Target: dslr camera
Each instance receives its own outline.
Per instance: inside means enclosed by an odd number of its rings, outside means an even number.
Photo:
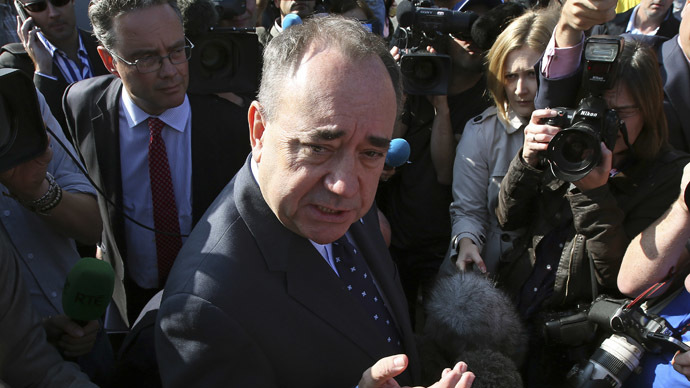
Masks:
[[[627,299],[615,299],[602,295],[593,301],[590,306],[571,316],[563,317],[546,322],[545,327],[547,334],[557,334],[572,341],[583,342],[589,341],[599,327],[609,334],[595,351],[589,359],[574,366],[567,375],[564,387],[575,388],[620,387],[633,371],[638,367],[645,352],[659,353],[664,352],[687,351],[690,347],[682,342],[680,334],[663,318],[647,312]]]
[[[400,65],[405,93],[415,95],[442,95],[447,94],[451,71],[451,57],[445,54],[447,44],[448,34],[461,36],[470,34],[472,25],[478,17],[477,13],[456,11],[434,7],[430,0],[404,0],[397,6],[397,19],[405,37],[404,46],[400,47],[403,52],[400,61]],[[426,46],[433,46],[438,53],[430,53],[426,51]]]
[[[581,179],[600,163],[601,159],[600,143],[603,142],[610,151],[614,148],[619,131],[625,131],[625,125],[614,110],[608,108],[602,96],[604,90],[610,89],[615,81],[616,68],[624,42],[623,38],[610,36],[595,36],[587,39],[584,46],[585,68],[581,87],[585,92],[585,96],[574,109],[560,107],[552,109],[558,110],[558,116],[546,119],[541,119],[540,123],[556,126],[562,128],[549,143],[544,158],[549,164],[554,175],[563,181],[572,182]]]

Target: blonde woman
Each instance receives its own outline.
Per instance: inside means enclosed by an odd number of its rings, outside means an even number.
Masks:
[[[513,21],[498,37],[487,55],[487,87],[496,104],[469,122],[457,147],[453,172],[453,201],[450,207],[452,226],[452,244],[458,253],[455,264],[462,271],[473,265],[483,272],[495,273],[501,255],[512,247],[512,242],[519,232],[502,232],[498,225],[495,211],[500,184],[508,169],[510,162],[522,146],[524,137],[523,128],[528,123],[534,107],[534,100],[537,89],[537,76],[534,67],[545,49],[557,20],[549,11],[528,11]]]

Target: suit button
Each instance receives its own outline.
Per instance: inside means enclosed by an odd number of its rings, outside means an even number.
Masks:
[[[504,242],[509,242],[511,239],[509,234],[505,233],[501,235],[501,240]]]

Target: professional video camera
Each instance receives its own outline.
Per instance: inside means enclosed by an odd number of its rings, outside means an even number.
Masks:
[[[582,87],[586,94],[575,109],[557,107],[558,115],[541,121],[543,123],[563,128],[549,143],[545,156],[551,167],[552,172],[557,178],[569,182],[577,181],[587,175],[601,160],[600,142],[603,142],[610,150],[614,149],[618,133],[621,130],[627,140],[625,125],[614,110],[608,108],[602,96],[604,90],[609,89],[613,86],[619,56],[623,48],[623,38],[610,36],[594,36],[586,40],[584,54],[586,63],[582,83]]]
[[[194,39],[194,53],[189,64],[190,76],[189,93],[209,93],[232,92],[240,95],[257,93],[261,66],[261,50],[254,29],[247,29],[212,27],[208,32],[199,36]]]
[[[447,44],[448,34],[461,35],[466,35],[470,33],[471,27],[478,17],[477,13],[456,11],[445,9],[435,8],[430,0],[416,0],[412,2],[404,0],[397,6],[397,19],[406,36],[405,46],[400,47],[403,52],[400,61],[400,66],[403,77],[403,86],[405,93],[420,95],[440,95],[447,94],[451,71],[451,57],[445,54]],[[433,46],[438,53],[433,54],[426,51],[426,46]]]
[[[43,122],[35,88],[33,82],[22,71],[14,69],[0,69],[0,173],[27,161],[35,158],[45,152],[48,140]]]
[[[588,360],[573,367],[566,377],[565,387],[579,388],[590,387],[619,387],[638,366],[645,351],[654,353],[682,351],[690,350],[690,347],[682,342],[678,333],[664,318],[645,312],[637,305],[626,299],[615,299],[602,295],[596,299],[589,307],[580,309],[576,314],[566,317],[562,317],[546,322],[545,329],[548,338],[554,334],[560,338],[568,338],[570,343],[585,342],[594,336],[597,326],[607,332],[612,334],[602,342],[600,346]]]
[[[230,92],[240,95],[253,96],[258,89],[259,77],[261,66],[261,49],[254,28],[217,27],[218,20],[229,19],[243,13],[246,7],[246,0],[180,0],[178,3],[185,22],[185,32],[194,45],[193,54],[189,62],[190,81],[188,92],[200,94]]]

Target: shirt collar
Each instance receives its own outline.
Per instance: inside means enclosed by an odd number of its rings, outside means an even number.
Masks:
[[[638,5],[634,7],[633,11],[629,20],[625,31],[626,33],[641,34],[641,33],[638,28],[634,23],[637,13],[639,9],[640,5],[638,3]],[[664,17],[664,21],[666,21],[671,13],[671,8],[667,13],[665,19]],[[660,27],[659,25],[654,31],[655,32],[651,35],[656,35]]]
[[[176,107],[168,109],[161,114],[156,116],[168,126],[177,131],[184,132],[186,128],[191,111],[187,95],[185,95],[184,103]],[[129,127],[132,128],[147,120],[151,115],[145,112],[135,104],[126,90],[123,90],[122,95],[122,101],[124,108],[124,113]]]
[[[523,124],[526,124],[520,116],[512,109],[508,108],[507,112],[507,116],[509,123],[509,125],[505,127],[507,134],[511,134],[515,132],[523,126]]]
[[[43,32],[38,32],[38,38],[49,52],[52,58],[53,56],[54,58],[55,52],[59,52],[66,58],[66,54],[61,50],[60,50],[49,41],[42,33]],[[77,33],[78,41],[79,42],[78,55],[83,57],[87,56],[87,53],[81,37],[81,34]]]

